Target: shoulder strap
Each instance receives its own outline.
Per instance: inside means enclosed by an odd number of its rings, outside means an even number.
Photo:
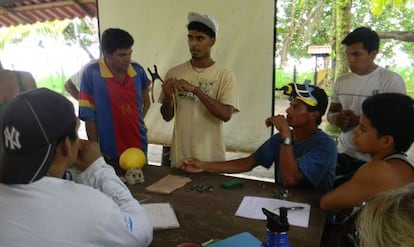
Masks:
[[[19,88],[19,92],[23,92],[24,90],[23,82],[22,80],[21,73],[18,71],[16,71],[15,74],[16,74],[16,78],[18,83]]]
[[[409,165],[414,169],[414,161],[408,158],[405,154],[401,153],[396,153],[385,157],[384,160],[397,159],[401,160],[405,162]]]

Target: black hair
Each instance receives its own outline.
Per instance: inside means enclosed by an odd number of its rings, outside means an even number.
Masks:
[[[195,22],[190,22],[187,26],[188,31],[193,30],[194,30],[205,33],[207,35],[212,38],[215,38],[216,36],[216,34],[211,28],[204,24],[200,22],[194,21]]]
[[[72,142],[73,142],[77,140],[78,139],[77,128],[77,118],[75,117],[73,122],[71,123],[69,127],[56,141],[56,145],[65,140],[67,136]]]
[[[379,50],[379,46],[380,40],[378,34],[374,31],[367,27],[359,27],[354,30],[345,37],[341,43],[347,46],[357,43],[362,42],[363,44],[364,49],[366,49],[369,53],[373,51],[377,51]]]
[[[414,100],[409,96],[397,93],[384,93],[368,97],[362,104],[362,109],[364,116],[370,120],[372,126],[377,130],[378,136],[390,135],[394,138],[395,150],[399,152],[406,152],[410,147],[414,140],[414,133],[413,129],[414,123]]]
[[[132,36],[127,32],[121,29],[117,28],[110,28],[105,30],[102,34],[101,39],[101,49],[103,53],[105,52],[111,54],[118,49],[125,49],[130,48],[134,45],[134,40]]]

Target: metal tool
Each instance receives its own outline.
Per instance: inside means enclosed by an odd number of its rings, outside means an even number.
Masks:
[[[287,210],[290,211],[298,210],[302,210],[306,209],[302,206],[298,206],[294,207],[288,207]]]
[[[199,184],[194,184],[196,185],[192,185],[187,189],[185,190],[192,191],[196,191],[200,193],[209,192],[214,191],[215,187],[211,185]]]
[[[164,82],[162,78],[160,76],[158,72],[157,67],[158,66],[154,65],[154,72],[151,71],[150,68],[147,68],[147,70],[151,76],[151,79],[153,83],[151,90],[151,97],[153,104],[154,102],[154,92],[153,94],[154,88],[154,83],[157,79],[161,81],[162,83]]]
[[[306,208],[302,206],[296,206],[294,207],[278,207],[273,209],[273,211],[280,211],[281,208],[283,208],[288,211],[304,210]]]
[[[288,190],[286,189],[276,189],[274,192],[273,197],[277,198],[278,199],[286,200],[288,198],[289,194]]]

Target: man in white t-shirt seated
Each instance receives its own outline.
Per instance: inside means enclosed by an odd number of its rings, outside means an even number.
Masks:
[[[79,125],[72,103],[62,95],[45,88],[41,88],[22,93],[9,102],[0,115],[0,129],[2,134],[3,152],[0,163],[0,242],[0,246],[40,246],[44,247],[69,246],[148,246],[152,241],[153,229],[144,208],[133,197],[128,189],[115,173],[114,169],[104,161],[97,143],[78,139],[77,133]],[[73,165],[81,171],[72,181],[62,179],[66,170]]]

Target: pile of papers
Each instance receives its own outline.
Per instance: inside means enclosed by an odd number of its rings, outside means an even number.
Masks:
[[[154,230],[161,229],[167,229],[178,228],[181,226],[180,225],[177,218],[173,208],[170,203],[149,203],[147,204],[142,204],[142,205],[147,212],[148,215],[154,229]]]

